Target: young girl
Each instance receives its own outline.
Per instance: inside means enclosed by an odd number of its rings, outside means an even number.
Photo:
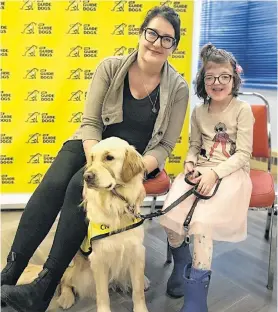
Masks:
[[[192,181],[198,184],[198,193],[205,195],[211,195],[217,180],[222,179],[218,190],[215,196],[208,200],[200,200],[195,210],[187,234],[182,225],[193,203],[195,196],[191,195],[168,213],[161,217],[161,223],[166,230],[174,261],[174,268],[167,285],[167,293],[174,297],[184,296],[184,304],[180,312],[207,312],[207,295],[211,272],[211,267],[213,240],[237,242],[245,239],[247,234],[247,215],[251,194],[252,186],[249,174],[249,162],[252,151],[254,117],[250,105],[240,100],[237,96],[241,81],[240,76],[241,68],[232,54],[209,44],[202,48],[201,53],[202,65],[197,76],[196,90],[198,97],[204,100],[201,104],[196,106],[193,111],[191,121],[191,128],[190,147],[184,164],[184,173],[179,174],[175,180],[164,204],[164,209],[192,187],[184,181],[185,174],[192,173]],[[186,234],[190,235],[194,234],[194,246],[193,261],[191,257],[189,247],[184,240]],[[198,172],[202,174],[197,177]]]

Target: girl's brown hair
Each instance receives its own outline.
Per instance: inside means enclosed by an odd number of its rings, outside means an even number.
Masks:
[[[205,85],[204,80],[206,69],[207,62],[211,62],[219,64],[230,63],[233,69],[233,83],[232,94],[234,97],[238,96],[238,92],[242,81],[240,75],[239,65],[238,65],[236,60],[232,53],[226,51],[222,49],[217,49],[213,44],[209,43],[202,47],[200,55],[202,62],[202,64],[197,74],[195,89],[196,93],[198,97],[204,99],[204,103],[207,103],[209,101],[207,93],[205,89]]]

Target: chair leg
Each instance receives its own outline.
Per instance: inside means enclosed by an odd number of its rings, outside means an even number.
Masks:
[[[267,288],[271,290],[273,290],[273,285],[274,275],[276,264],[275,257],[275,253],[277,246],[277,207],[273,204],[271,218],[270,237],[270,247],[269,260],[268,277],[268,281]]]
[[[155,196],[154,195],[151,205],[151,213],[154,213],[155,212],[156,202],[157,197]]]
[[[172,254],[170,246],[168,240],[167,241],[167,255],[166,264],[168,264],[172,263]]]
[[[266,224],[265,233],[265,235],[264,236],[266,240],[269,240],[269,233],[271,221],[271,217],[273,208],[272,208],[268,209]]]

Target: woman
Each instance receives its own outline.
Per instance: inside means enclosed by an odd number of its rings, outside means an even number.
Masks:
[[[170,154],[180,134],[184,120],[188,98],[188,86],[182,77],[168,64],[167,59],[172,52],[177,48],[180,38],[180,19],[173,9],[164,6],[155,8],[149,11],[140,29],[138,50],[127,56],[111,57],[104,60],[97,68],[88,91],[83,120],[80,128],[64,145],[25,208],[10,252],[8,256],[8,262],[1,275],[2,300],[11,306],[17,311],[36,312],[45,311],[65,270],[76,253],[87,232],[86,216],[82,208],[77,208],[82,199],[83,177],[83,165],[91,161],[89,155],[91,147],[107,137],[116,136],[126,140],[135,147],[143,156],[144,162],[148,173],[162,167],[166,159]],[[49,231],[60,210],[61,214],[51,251],[42,271],[34,282],[28,285],[14,286],[35,251]]]

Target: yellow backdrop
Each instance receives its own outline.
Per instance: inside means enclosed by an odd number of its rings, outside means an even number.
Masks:
[[[168,5],[174,7],[180,15],[182,23],[182,36],[178,50],[173,53],[170,62],[185,78],[189,82],[191,78],[191,58],[193,15],[193,1],[100,1],[82,0],[60,1],[38,0],[10,1],[0,1],[1,19],[1,100],[2,104],[1,117],[1,181],[3,193],[28,193],[34,191],[63,143],[76,129],[81,120],[87,87],[97,65],[105,56],[129,54],[136,46],[138,41],[138,30],[147,11],[155,5]],[[188,111],[181,136],[172,155],[168,161],[166,169],[173,178],[182,168],[182,164],[188,145]]]

